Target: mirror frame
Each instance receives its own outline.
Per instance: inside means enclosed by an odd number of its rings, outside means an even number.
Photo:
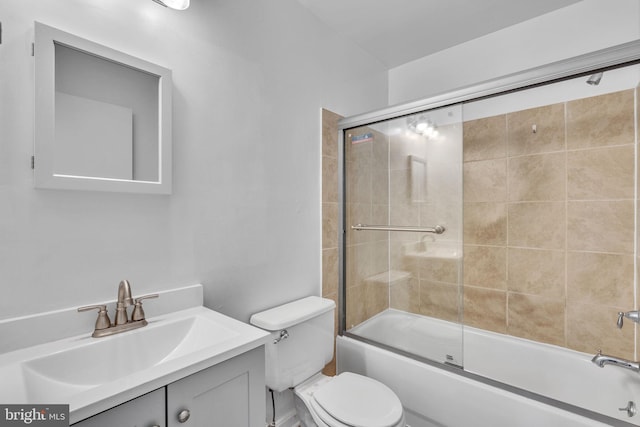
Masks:
[[[34,170],[34,184],[36,188],[155,194],[171,195],[172,187],[172,76],[171,70],[66,32],[35,21],[34,68],[35,99],[34,154],[32,166]],[[55,121],[55,44],[71,48],[83,53],[113,62],[158,77],[158,181],[144,181],[58,174],[54,173]]]

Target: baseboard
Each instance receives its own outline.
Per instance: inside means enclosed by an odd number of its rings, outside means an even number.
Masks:
[[[275,420],[275,427],[300,427],[300,423],[295,411],[286,414],[280,417]],[[268,427],[272,424],[268,424],[267,427]]]

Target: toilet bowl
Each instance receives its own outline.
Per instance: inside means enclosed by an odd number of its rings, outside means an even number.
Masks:
[[[265,346],[266,384],[269,389],[281,392],[289,388],[293,389],[297,415],[303,427],[405,427],[404,412],[400,400],[390,388],[378,381],[358,374],[347,372],[331,377],[322,374],[321,370],[333,358],[335,302],[319,297],[308,297],[252,315],[250,321],[254,325],[271,332],[273,340]]]
[[[352,373],[346,372],[333,377],[329,377],[318,374],[294,388],[296,407],[297,412],[303,427],[352,427],[356,426],[367,427],[405,427],[402,404],[393,391],[383,384],[370,378]]]

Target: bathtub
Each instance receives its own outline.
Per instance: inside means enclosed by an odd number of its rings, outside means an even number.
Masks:
[[[383,312],[337,338],[337,363],[339,372],[351,371],[377,379],[391,387],[399,396],[407,414],[407,424],[412,427],[579,427],[640,426],[640,415],[629,417],[626,411],[619,411],[631,401],[640,406],[640,375],[632,371],[612,366],[600,368],[591,362],[593,355],[468,327],[461,332],[459,325],[391,309]],[[409,353],[428,355],[431,359],[440,360],[442,354],[460,348],[450,342],[454,335],[463,338],[464,356],[464,368],[409,357]],[[425,347],[443,345],[445,350],[425,352]],[[387,350],[384,346],[399,348],[400,352]],[[417,339],[417,330],[422,330],[422,339]]]

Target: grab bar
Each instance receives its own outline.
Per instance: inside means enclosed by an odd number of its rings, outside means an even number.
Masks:
[[[391,226],[373,225],[357,224],[351,226],[351,229],[357,231],[373,230],[378,231],[391,231],[414,232],[422,232],[440,234],[444,233],[446,229],[442,226],[438,225],[434,227],[427,227],[405,226]]]

